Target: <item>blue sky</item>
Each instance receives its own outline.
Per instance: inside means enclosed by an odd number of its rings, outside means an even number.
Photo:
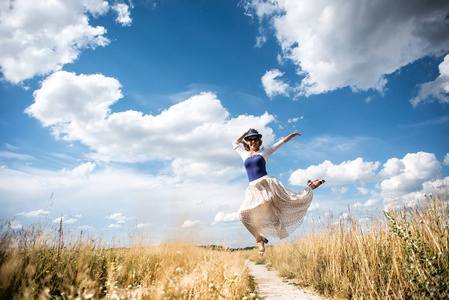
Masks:
[[[259,128],[266,146],[295,131],[303,134],[281,147],[270,159],[267,171],[295,191],[303,188],[308,179],[325,178],[326,184],[317,189],[302,230],[331,213],[345,219],[348,208],[371,212],[415,203],[416,197],[439,188],[441,180],[448,181],[449,149],[448,135],[449,123],[449,4],[445,1],[333,1],[279,0],[227,1],[123,1],[81,0],[37,1],[15,0],[0,2],[0,133],[0,219],[16,230],[38,221],[57,224],[62,216],[66,228],[76,233],[83,230],[95,236],[126,241],[128,234],[137,228],[152,243],[186,238],[195,243],[224,243],[236,246],[253,245],[252,237],[237,219],[236,212],[243,201],[247,180],[240,158],[232,149],[231,142],[249,128]]]

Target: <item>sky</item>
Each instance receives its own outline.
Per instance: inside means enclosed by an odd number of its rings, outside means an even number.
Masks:
[[[197,244],[254,245],[254,239],[238,220],[237,211],[243,201],[248,180],[241,160],[230,144],[249,128],[257,128],[263,136],[263,145],[267,146],[298,130],[301,135],[279,148],[270,158],[266,169],[290,190],[302,190],[309,179],[325,179],[326,183],[314,191],[314,198],[303,225],[289,238],[295,238],[332,214],[337,221],[348,217],[348,211],[369,215],[403,206],[412,206],[425,193],[441,192],[449,180],[449,2],[434,0],[337,0],[333,1],[283,0],[116,0],[0,0],[0,222],[16,231],[36,223],[58,226],[62,218],[65,230],[76,233],[83,231],[94,237],[126,243],[136,231],[152,244],[181,240]]]

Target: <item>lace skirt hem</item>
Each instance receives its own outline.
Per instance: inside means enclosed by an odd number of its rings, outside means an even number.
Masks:
[[[304,219],[313,197],[313,190],[308,186],[299,192],[295,192],[285,188],[280,181],[273,177],[267,175],[251,182],[246,191],[245,196],[245,200],[238,211],[240,220],[247,227],[253,228],[261,234],[265,236],[273,236],[281,239],[285,238],[301,225]]]

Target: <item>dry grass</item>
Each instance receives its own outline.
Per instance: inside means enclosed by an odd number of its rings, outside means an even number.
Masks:
[[[278,270],[285,276],[298,279],[303,285],[312,287],[326,295],[349,299],[449,299],[449,237],[448,220],[449,206],[446,195],[426,195],[415,208],[383,213],[384,215],[367,223],[360,222],[352,215],[344,222],[336,220],[332,217],[318,229],[312,230],[304,237],[294,241],[267,248],[264,262]]]
[[[36,225],[19,231],[14,231],[3,227],[0,248],[0,299],[96,299],[100,298],[117,299],[241,299],[246,295],[248,299],[253,298],[249,295],[254,289],[249,280],[248,272],[240,252],[220,251],[190,245],[166,244],[158,246],[140,246],[138,242],[130,248],[107,248],[101,243],[83,235],[79,236],[63,234],[62,227],[49,233],[45,226]]]

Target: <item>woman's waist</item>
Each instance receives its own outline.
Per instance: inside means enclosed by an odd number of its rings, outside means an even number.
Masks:
[[[272,176],[267,175],[263,175],[265,176],[262,176],[249,182],[250,187],[251,185],[255,185],[259,183],[264,180],[266,180],[270,178],[272,178]]]

